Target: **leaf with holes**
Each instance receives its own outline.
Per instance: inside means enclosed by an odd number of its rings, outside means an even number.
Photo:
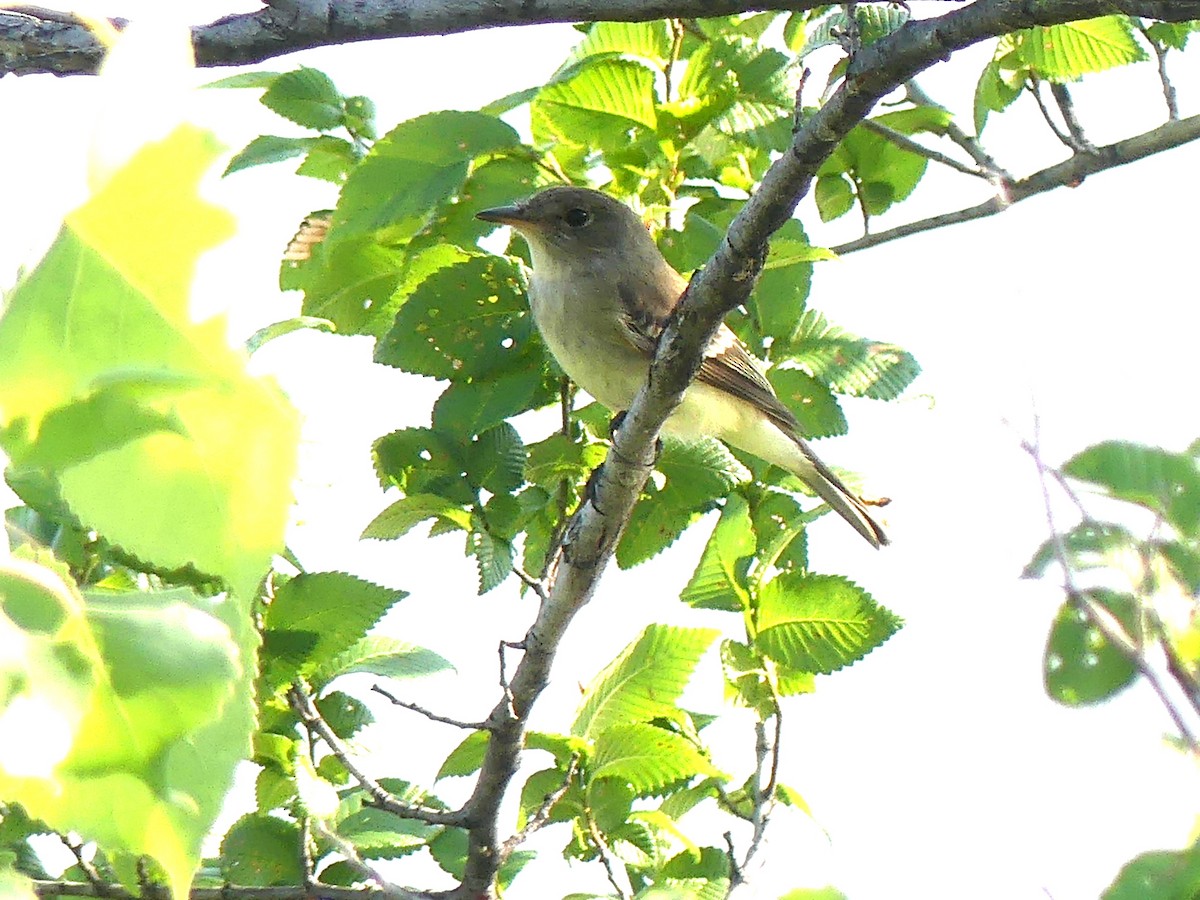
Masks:
[[[1137,676],[1137,667],[1125,652],[1111,643],[1085,612],[1074,603],[1063,603],[1051,629],[1044,658],[1044,676],[1046,691],[1051,698],[1066,706],[1079,706],[1095,704],[1109,699],[1134,682]],[[1137,599],[1130,595],[1102,589],[1094,589],[1087,594],[1102,610],[1113,617],[1127,633],[1136,633],[1140,609]]]
[[[454,265],[437,270],[418,286],[397,314],[392,328],[377,346],[374,360],[413,373],[451,380],[475,379],[512,366],[514,360],[524,358],[527,344],[534,340],[532,322],[524,296],[522,281],[513,261],[497,256],[474,256]]]

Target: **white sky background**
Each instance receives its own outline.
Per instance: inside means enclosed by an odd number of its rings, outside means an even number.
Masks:
[[[832,882],[855,900],[1027,900],[1095,898],[1125,861],[1144,850],[1183,846],[1200,810],[1200,784],[1192,765],[1162,744],[1169,720],[1142,686],[1099,708],[1071,711],[1050,703],[1041,686],[1041,653],[1061,592],[1017,577],[1046,530],[1036,473],[1016,443],[1039,413],[1046,457],[1056,463],[1098,439],[1126,438],[1182,450],[1200,431],[1193,407],[1198,146],[1193,145],[1089,179],[1082,187],[1033,198],[992,219],[919,235],[818,266],[810,302],[840,326],[911,349],[925,372],[899,403],[847,401],[850,435],[816,445],[827,461],[866,473],[867,492],[893,497],[885,517],[894,545],[877,554],[832,517],[813,528],[811,557],[822,571],[846,574],[908,622],[885,647],[786,705],[784,778],[809,800],[820,827],[787,810],[778,814],[750,896],[771,898],[797,885]],[[369,471],[368,442],[395,427],[426,424],[439,387],[372,364],[366,339],[297,333],[260,351],[255,366],[276,373],[307,417],[297,524],[290,541],[309,569],[344,568],[412,593],[385,622],[387,631],[444,653],[460,673],[401,688],[405,696],[448,714],[478,720],[496,703],[496,641],[521,637],[534,612],[513,581],[480,599],[459,537],[359,544],[356,534],[386,502]],[[86,151],[99,119],[104,133],[128,133],[135,121],[180,114],[179,100],[141,83],[142,99],[107,104],[96,79],[36,77],[0,79],[4,215],[0,217],[0,284],[10,285],[18,264],[33,264],[64,212],[83,198]],[[380,131],[428,109],[467,108],[546,80],[578,34],[564,25],[326,48],[260,66],[281,71],[303,63],[326,70],[345,94],[364,93],[378,101]],[[279,253],[306,212],[334,204],[333,186],[293,176],[285,163],[215,181],[210,194],[239,214],[240,235],[210,257],[197,292],[199,306],[229,310],[236,339],[299,308],[275,286]],[[651,620],[737,629],[730,616],[696,614],[676,602],[708,533],[702,527],[651,563],[627,573],[611,569],[564,643],[553,683],[535,713],[535,727],[565,728],[584,683]],[[1081,119],[1098,145],[1156,126],[1165,114],[1153,65],[1088,78],[1075,92]],[[380,773],[416,773],[427,782],[460,734],[375,705],[384,724],[371,736]],[[1066,156],[1025,102],[990,121],[985,144],[1018,177]],[[213,91],[188,103],[194,117],[216,128],[233,151],[258,133],[291,133],[247,91]],[[551,828],[541,858],[513,887],[517,900],[606,887],[598,865],[566,872],[555,860],[564,835]],[[933,170],[912,199],[877,227],[980,202],[984,183]],[[971,94],[988,52],[982,48],[920,78],[930,95],[969,118]],[[1200,108],[1200,71],[1193,53],[1172,61],[1185,115]],[[718,737],[718,765],[744,772],[754,739],[746,727]],[[830,244],[855,236],[856,216],[823,228],[809,200],[800,209],[814,242]],[[696,708],[717,709],[721,690],[709,672],[689,698]],[[192,3],[194,22],[231,10],[232,4]],[[720,837],[685,819],[699,841],[720,845]],[[453,801],[468,785],[438,786]],[[197,82],[229,74],[209,69]]]

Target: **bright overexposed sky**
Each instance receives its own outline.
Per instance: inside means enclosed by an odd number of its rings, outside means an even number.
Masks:
[[[847,330],[900,344],[914,353],[925,371],[900,402],[846,401],[850,435],[816,443],[824,459],[864,473],[869,493],[893,498],[884,515],[894,545],[876,553],[832,517],[813,528],[810,557],[822,571],[848,575],[908,623],[879,651],[786,705],[783,778],[809,800],[816,823],[787,810],[778,814],[747,897],[772,898],[793,886],[833,883],[854,900],[1091,900],[1134,854],[1187,844],[1200,804],[1200,777],[1161,737],[1170,724],[1150,691],[1139,686],[1098,708],[1066,711],[1045,698],[1040,656],[1062,592],[1018,577],[1047,530],[1034,468],[1017,445],[1039,415],[1045,456],[1056,463],[1096,440],[1120,437],[1182,450],[1200,431],[1193,400],[1197,289],[1194,280],[1200,148],[1193,144],[1022,203],[998,217],[908,238],[818,266],[810,302]],[[399,426],[427,424],[438,386],[371,364],[367,339],[300,332],[270,344],[255,357],[256,370],[274,373],[306,415],[297,519],[289,541],[309,569],[342,568],[412,593],[383,623],[389,632],[435,649],[455,662],[459,673],[404,687],[407,697],[449,715],[479,720],[497,700],[495,644],[522,636],[535,610],[512,581],[480,599],[460,536],[359,543],[361,527],[388,502],[369,471],[369,441]],[[93,79],[36,77],[0,79],[5,215],[0,216],[0,285],[10,286],[19,264],[32,265],[64,212],[85,196],[88,146],[117,147],[138,123],[186,114],[217,129],[232,152],[259,133],[290,133],[246,91],[209,91],[188,100],[143,80],[112,87]],[[367,93],[377,101],[380,131],[431,108],[468,108],[547,79],[579,34],[568,26],[544,26],[314,50],[260,66],[277,71],[305,63],[326,70],[345,94]],[[235,340],[297,311],[298,299],[278,294],[278,256],[303,215],[336,201],[332,186],[292,175],[285,163],[212,181],[208,194],[237,212],[241,232],[208,259],[197,286],[199,309],[228,311]],[[644,567],[609,573],[565,640],[553,681],[535,714],[535,728],[566,728],[584,683],[651,620],[737,629],[729,617],[686,610],[676,599],[708,535],[705,525]],[[1089,78],[1076,92],[1079,116],[1098,145],[1156,126],[1165,115],[1154,67],[1147,64]],[[370,735],[377,770],[431,781],[440,759],[462,736],[374,703],[382,723]],[[984,143],[1018,177],[1066,156],[1028,105],[991,119]],[[549,867],[530,866],[509,896],[533,899],[606,886],[598,866],[566,868],[555,857],[564,836],[550,829],[539,841]],[[974,204],[988,196],[986,183],[936,171],[890,223]],[[925,90],[969,120],[973,86],[989,50],[981,48],[921,77]],[[754,751],[744,716],[715,737],[719,766],[744,772]],[[1200,108],[1200,66],[1181,55],[1172,61],[1185,115]],[[856,215],[826,228],[806,200],[800,213],[815,243],[833,244],[855,236]],[[709,667],[687,697],[694,708],[720,709],[720,686]],[[240,7],[210,1],[188,5],[195,22]],[[720,844],[720,836],[687,819],[699,841]],[[429,887],[433,865],[401,880]],[[466,784],[438,786],[453,801]],[[200,83],[228,73],[210,70],[190,78]]]

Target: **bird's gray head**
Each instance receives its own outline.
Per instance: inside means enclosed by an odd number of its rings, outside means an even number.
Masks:
[[[535,270],[545,263],[557,267],[568,265],[597,267],[614,258],[627,264],[634,261],[662,260],[653,241],[637,214],[617,200],[594,190],[571,186],[556,186],[544,190],[517,204],[477,212],[477,217],[485,221],[506,224],[521,232],[530,246]]]

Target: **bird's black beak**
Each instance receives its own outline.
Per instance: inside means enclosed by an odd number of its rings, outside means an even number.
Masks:
[[[486,209],[476,213],[476,218],[488,222],[516,226],[527,222],[521,206],[516,205]]]

